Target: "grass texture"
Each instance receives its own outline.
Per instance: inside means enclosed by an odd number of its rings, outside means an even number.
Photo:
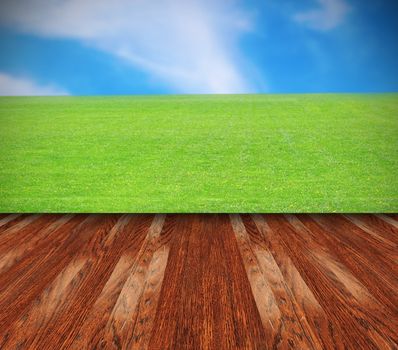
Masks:
[[[215,95],[79,97],[0,97],[0,212],[285,212],[398,212],[398,94],[355,95],[347,94],[322,94],[318,95]]]

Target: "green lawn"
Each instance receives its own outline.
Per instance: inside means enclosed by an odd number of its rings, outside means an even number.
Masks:
[[[398,94],[362,95],[212,95],[103,97],[0,97],[0,212],[398,212]]]

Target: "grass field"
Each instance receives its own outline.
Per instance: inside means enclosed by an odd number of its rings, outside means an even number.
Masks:
[[[362,95],[213,95],[102,97],[0,97],[0,212],[398,212],[398,94]]]

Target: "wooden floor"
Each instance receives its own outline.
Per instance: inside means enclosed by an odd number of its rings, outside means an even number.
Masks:
[[[171,215],[8,215],[0,214],[0,349],[287,349],[396,349],[398,342],[398,216],[389,215]]]

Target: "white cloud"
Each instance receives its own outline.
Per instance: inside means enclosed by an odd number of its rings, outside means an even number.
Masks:
[[[251,28],[251,22],[249,16],[241,11],[233,1],[228,0],[69,0],[6,0],[1,3],[0,21],[14,28],[41,36],[80,39],[87,44],[113,54],[150,73],[152,77],[163,83],[170,85],[177,91],[190,93],[197,92],[220,93],[245,92],[252,90],[244,77],[239,57],[237,53],[237,42],[240,35]]]
[[[4,73],[0,73],[0,96],[36,96],[43,95],[41,96],[60,95],[68,95],[67,92],[55,86],[51,85],[39,85],[30,79],[18,77],[14,77]]]
[[[302,23],[313,29],[325,31],[333,29],[342,23],[349,12],[351,8],[345,0],[316,0],[320,4],[319,8],[303,12],[298,13],[293,17],[297,22]]]

